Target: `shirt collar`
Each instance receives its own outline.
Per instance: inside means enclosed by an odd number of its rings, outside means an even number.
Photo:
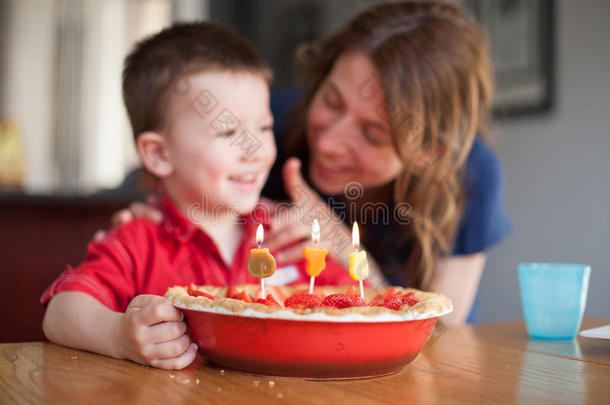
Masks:
[[[195,232],[199,229],[196,224],[189,220],[185,215],[167,195],[164,195],[161,201],[160,208],[163,215],[163,219],[161,225],[162,227],[168,234],[173,235],[179,240],[183,242],[191,238]]]
[[[184,242],[188,240],[198,231],[200,231],[207,236],[207,234],[188,218],[189,213],[183,213],[173,201],[167,195],[163,195],[160,206],[163,217],[161,225],[167,233],[176,237],[179,241]],[[262,199],[254,208],[250,213],[242,215],[238,219],[238,223],[244,224],[244,235],[254,235],[259,224],[263,223],[263,226],[266,231],[270,229],[271,219],[270,209],[271,205],[267,200]]]
[[[250,213],[240,216],[240,220],[244,225],[244,233],[248,235],[255,234],[257,228],[259,224],[263,224],[264,231],[268,231],[270,229],[271,221],[271,214],[272,204],[269,200],[261,199]]]

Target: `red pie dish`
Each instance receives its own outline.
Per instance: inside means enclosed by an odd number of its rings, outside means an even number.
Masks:
[[[165,295],[175,306],[183,311],[191,335],[205,359],[220,366],[247,372],[270,375],[325,379],[357,378],[377,376],[396,373],[415,358],[427,340],[438,318],[452,311],[452,303],[444,295],[397,287],[380,290],[365,289],[365,301],[354,288],[329,286],[316,287],[315,296],[306,295],[307,286],[268,287],[266,299],[255,300],[260,293],[259,285],[245,285],[232,287],[192,286],[186,287],[177,286],[169,288]]]

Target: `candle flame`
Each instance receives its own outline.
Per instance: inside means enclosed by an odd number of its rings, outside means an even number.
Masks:
[[[259,225],[256,232],[256,241],[259,246],[263,243],[264,236],[264,232],[262,224],[259,224]]]
[[[357,251],[359,247],[360,242],[359,235],[359,229],[357,223],[358,222],[354,222],[352,230],[352,244],[355,250]]]
[[[317,219],[314,219],[312,225],[312,229],[311,233],[314,244],[320,241],[320,228],[319,223]]]

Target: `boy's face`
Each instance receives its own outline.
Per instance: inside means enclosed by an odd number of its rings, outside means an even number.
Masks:
[[[272,130],[273,119],[269,106],[269,89],[266,81],[261,74],[244,72],[218,72],[195,73],[181,81],[170,96],[167,108],[168,125],[163,133],[165,153],[171,168],[163,178],[164,185],[172,197],[185,208],[184,204],[195,204],[193,208],[222,213],[228,209],[232,213],[243,214],[251,211],[259,199],[261,191],[276,156],[276,148]]]

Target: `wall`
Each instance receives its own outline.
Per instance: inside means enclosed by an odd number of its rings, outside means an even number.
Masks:
[[[54,163],[52,159],[52,138],[54,123],[54,107],[50,102],[54,89],[52,80],[53,74],[53,51],[56,45],[56,39],[54,33],[54,9],[53,2],[49,0],[38,1],[30,0],[4,2],[4,9],[6,26],[1,27],[5,42],[1,59],[3,65],[1,81],[3,82],[0,118],[9,119],[17,124],[22,136],[23,147],[26,152],[26,187],[31,190],[47,190],[51,187],[55,173]]]
[[[506,121],[497,125],[498,140],[496,149],[504,165],[507,181],[507,209],[513,221],[515,231],[502,245],[491,251],[480,289],[481,321],[488,321],[521,318],[521,311],[516,268],[518,262],[529,261],[577,262],[591,264],[592,272],[586,315],[610,318],[610,179],[610,23],[610,2],[602,0],[572,1],[565,0],[556,2],[556,103],[554,111],[550,115]]]
[[[130,128],[127,121],[121,97],[121,78],[123,59],[136,41],[171,24],[171,0],[104,0],[0,0],[0,118],[12,121],[18,126],[26,155],[26,176],[24,188],[27,192],[37,193],[90,191],[102,186],[114,186],[121,182],[125,173],[137,164]],[[185,7],[194,1],[180,0],[175,5]]]

